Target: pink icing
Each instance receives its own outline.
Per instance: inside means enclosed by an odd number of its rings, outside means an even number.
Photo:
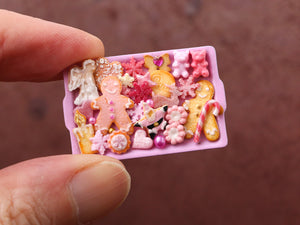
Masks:
[[[168,125],[167,125],[166,129],[163,134],[164,134],[165,137],[167,142],[171,143],[173,145],[183,142],[186,133],[184,127],[184,126],[176,122]]]
[[[186,121],[188,114],[184,108],[185,107],[175,105],[170,108],[169,107],[167,111],[166,120],[167,120],[169,124],[175,123],[184,124],[186,123]]]

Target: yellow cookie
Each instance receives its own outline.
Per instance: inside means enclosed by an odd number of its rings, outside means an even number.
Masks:
[[[169,72],[171,71],[170,67],[167,65],[170,65],[171,61],[170,62],[169,54],[166,53],[159,57],[154,57],[150,55],[145,55],[144,58],[144,66],[149,69],[150,74],[151,73],[155,70],[163,70]]]
[[[186,130],[186,138],[192,138],[196,130],[197,124],[201,111],[202,108],[207,101],[213,98],[214,92],[214,88],[210,81],[204,80],[202,80],[198,82],[199,86],[196,91],[195,90],[196,95],[193,99],[187,100],[185,101],[183,105],[185,109],[189,111],[189,113],[186,124],[184,125]],[[210,113],[209,113],[207,122],[205,123],[211,123],[210,120],[215,120],[214,116]],[[204,134],[205,132],[205,125],[204,127]]]
[[[152,81],[156,83],[156,85],[152,87],[153,92],[157,95],[165,96],[165,97],[169,98],[171,97],[171,93],[169,87],[166,87],[175,84],[175,79],[172,74],[166,71],[160,70],[154,70],[150,75],[151,82]]]
[[[90,154],[97,153],[97,151],[92,151],[91,148],[92,142],[91,144],[90,138],[94,137],[94,129],[92,125],[90,124],[86,124],[86,119],[84,115],[82,114],[77,110],[74,118],[75,122],[78,126],[78,127],[73,129],[73,132],[78,142],[81,153],[86,154]]]

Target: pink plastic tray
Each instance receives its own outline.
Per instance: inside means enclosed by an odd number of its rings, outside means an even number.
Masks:
[[[211,75],[207,78],[200,78],[209,80],[213,85],[215,89],[214,99],[218,101],[224,109],[224,113],[218,116],[217,119],[220,131],[220,137],[218,141],[212,142],[205,139],[204,135],[202,135],[201,140],[199,144],[194,143],[192,139],[186,139],[183,143],[176,145],[167,145],[164,149],[160,149],[154,148],[148,150],[144,150],[132,149],[126,153],[121,155],[115,154],[109,151],[106,151],[106,155],[119,159],[126,159],[159,155],[187,152],[191,151],[208,149],[225,147],[228,142],[224,116],[226,109],[226,103],[225,92],[223,83],[220,79],[218,72],[216,54],[214,47],[210,46],[202,46],[204,47],[188,48],[186,50],[190,50],[204,49],[207,51],[207,55],[206,59],[209,64],[208,69]],[[64,115],[65,119],[65,123],[67,128],[70,132],[72,149],[72,154],[80,154],[80,152],[77,141],[72,131],[76,126],[73,120],[73,113],[74,105],[73,103],[76,96],[74,92],[70,92],[67,87],[68,83],[68,76],[67,71],[64,75],[65,95],[63,102]],[[159,56],[165,53],[169,53],[170,57],[171,63],[173,63],[173,50],[165,50],[163,51],[152,52],[106,57],[110,62],[115,61],[125,62],[129,61],[132,56],[137,60],[141,60],[145,54],[154,56]],[[185,50],[184,48],[178,50]]]

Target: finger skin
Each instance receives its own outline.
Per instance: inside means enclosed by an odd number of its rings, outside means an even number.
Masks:
[[[0,10],[0,81],[47,81],[61,79],[62,77],[61,72],[67,67],[88,58],[94,58],[104,56],[104,46],[100,39],[92,35],[78,29],[54,23],[4,10]]]
[[[120,205],[127,196],[130,186],[130,178],[122,163],[115,159],[108,157],[96,155],[62,155],[33,159],[0,170],[0,224],[41,224],[45,225],[50,224],[71,224],[85,223],[93,219],[101,217]],[[78,175],[84,174],[86,177],[92,168],[100,166],[105,163],[107,165],[116,165],[111,167],[101,167],[113,171],[112,182],[107,184],[102,182],[102,186],[97,187],[97,192],[94,191],[96,197],[93,200],[92,204],[85,204],[83,209],[77,204],[70,186],[75,178],[78,185]],[[96,183],[104,178],[99,174],[96,180],[90,180],[83,184],[79,184],[75,189],[84,189],[87,183]],[[97,209],[97,202],[100,203],[104,201],[108,202]],[[99,200],[98,194],[104,192]],[[79,215],[82,211],[86,215]],[[89,192],[86,196],[90,196]],[[93,211],[91,215],[90,211]]]

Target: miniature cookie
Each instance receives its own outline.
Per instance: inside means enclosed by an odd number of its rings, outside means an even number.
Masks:
[[[91,148],[92,143],[91,143],[90,139],[94,137],[94,130],[92,125],[90,124],[86,124],[86,120],[85,116],[78,111],[76,111],[75,115],[74,120],[78,127],[73,129],[73,132],[78,142],[81,153],[86,154],[90,154],[97,153],[97,151],[92,151]]]
[[[164,97],[170,98],[171,96],[170,88],[168,86],[175,84],[175,80],[172,74],[168,72],[161,70],[155,70],[151,73],[150,74],[150,80],[156,83],[156,85],[152,87],[153,92],[157,95],[166,96]]]
[[[181,76],[185,78],[186,78],[190,75],[189,74],[187,70],[190,66],[189,62],[189,50],[181,51],[179,51],[175,50],[174,52],[173,50],[174,56],[174,61],[172,65],[173,69],[173,73],[172,73],[175,78],[179,78]]]
[[[176,122],[171,124],[170,124],[166,126],[166,129],[163,134],[164,134],[166,141],[174,145],[181,143],[184,141],[184,138],[186,134],[184,127],[184,126]]]
[[[99,89],[103,78],[104,78],[111,75],[116,76],[121,76],[123,73],[123,69],[121,63],[116,61],[109,63],[108,59],[105,58],[105,57],[101,57],[97,59],[96,62],[97,67],[95,72],[94,75],[96,82],[97,85]]]
[[[165,115],[168,108],[168,106],[164,106],[156,109],[153,109],[149,104],[145,103],[143,103],[144,111],[144,116],[133,126],[138,127],[146,128],[150,137],[153,139],[160,130],[164,130],[167,123],[164,118]]]
[[[169,72],[171,71],[170,67],[167,65],[170,65],[171,62],[169,58],[169,54],[166,53],[159,57],[154,57],[149,55],[145,55],[144,58],[144,66],[149,69],[150,74],[151,73],[156,70],[163,70]]]
[[[103,95],[96,99],[92,101],[91,105],[92,109],[96,110],[100,110],[100,111],[96,120],[95,129],[101,131],[104,136],[107,133],[113,122],[120,130],[121,130],[129,134],[133,134],[133,128],[132,123],[127,113],[126,109],[134,107],[134,102],[129,98],[120,94],[122,89],[122,85],[119,79],[115,76],[106,76],[102,81],[100,87]]]
[[[98,97],[99,97],[98,91],[95,82],[93,74],[95,69],[96,69],[96,65],[94,61],[90,59],[89,60],[85,60],[83,63],[83,68],[75,67],[70,70],[68,87],[69,91],[72,91],[78,88],[80,88],[80,90],[79,94],[75,100],[74,103],[76,105],[80,105],[85,101],[92,100]]]
[[[186,130],[186,138],[192,138],[196,130],[198,118],[199,118],[201,111],[202,108],[207,101],[213,98],[214,92],[214,88],[212,84],[208,81],[206,80],[202,80],[198,82],[199,86],[195,93],[196,93],[196,97],[192,99],[188,100],[185,101],[183,105],[185,109],[189,111],[189,115],[188,116],[187,121],[184,126]],[[208,121],[213,120],[215,119],[213,115],[208,115]]]
[[[148,149],[152,148],[153,144],[153,140],[151,138],[147,137],[147,135],[146,131],[142,129],[139,129],[135,132],[132,147],[132,148],[141,149]]]
[[[117,154],[119,154],[126,153],[130,147],[131,141],[130,142],[130,138],[127,134],[127,133],[120,130],[118,131],[114,131],[110,136],[108,142],[108,146],[111,150],[113,152]]]

